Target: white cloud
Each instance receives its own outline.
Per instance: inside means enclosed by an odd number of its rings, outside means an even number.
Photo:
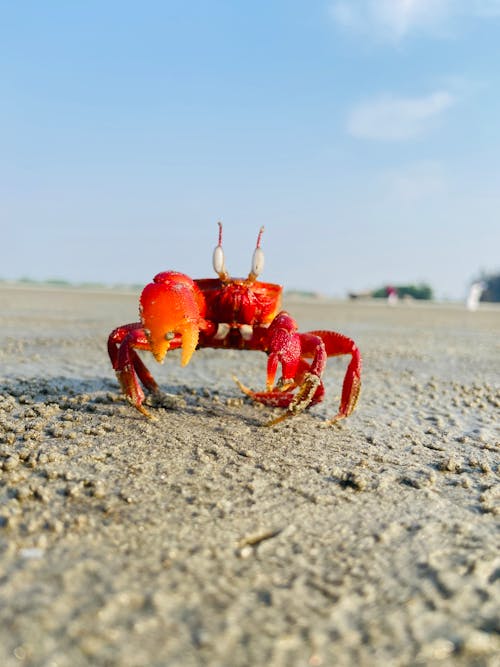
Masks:
[[[439,116],[454,104],[455,100],[452,94],[444,90],[440,90],[426,96],[416,97],[400,97],[388,95],[360,104],[351,111],[347,124],[348,131],[353,137],[378,140],[393,141],[399,141],[411,139],[419,136],[431,129]]]
[[[500,0],[333,0],[330,5],[330,15],[339,26],[350,31],[367,34],[375,37],[398,42],[414,32],[421,31],[441,34],[458,18],[480,18],[500,16]]]

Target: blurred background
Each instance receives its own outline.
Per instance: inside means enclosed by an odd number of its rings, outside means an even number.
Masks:
[[[223,220],[227,268],[235,276],[247,274],[260,225],[266,226],[262,244],[267,260],[262,280],[281,283],[289,290],[335,297],[362,296],[395,285],[430,289],[433,299],[465,300],[471,285],[500,271],[500,0],[258,0],[242,3],[230,0],[66,2],[48,2],[0,2],[0,279],[127,285],[145,284],[159,270],[176,269],[197,277],[212,277],[211,253],[217,241],[217,220]]]

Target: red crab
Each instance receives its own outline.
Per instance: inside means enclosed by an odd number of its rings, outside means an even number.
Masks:
[[[222,245],[222,224],[219,222],[219,239],[213,255],[213,266],[219,278],[193,279],[182,273],[171,271],[159,273],[144,289],[140,298],[140,322],[123,325],[112,332],[108,340],[108,351],[122,389],[130,403],[146,416],[150,416],[143,403],[145,397],[143,387],[150,392],[158,392],[158,385],[135,350],[150,350],[158,362],[162,362],[169,349],[182,348],[181,365],[185,367],[197,347],[228,348],[263,351],[268,355],[266,391],[253,391],[236,380],[241,390],[254,400],[269,406],[286,408],[285,413],[268,423],[273,425],[322,401],[325,393],[322,377],[328,356],[351,355],[344,379],[339,409],[331,423],[350,415],[354,409],[360,392],[361,355],[354,341],[339,333],[324,330],[299,333],[294,319],[281,308],[282,286],[256,280],[263,269],[264,255],[260,246],[263,228],[259,232],[248,278],[231,278],[226,270]],[[282,376],[275,382],[279,364]]]

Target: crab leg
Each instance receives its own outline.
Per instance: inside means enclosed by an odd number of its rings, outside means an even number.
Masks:
[[[286,399],[281,401],[281,405],[287,408],[286,412],[277,418],[270,421],[267,425],[272,426],[292,416],[299,414],[311,406],[322,401],[325,393],[324,386],[321,379],[326,363],[327,356],[325,346],[321,338],[314,333],[298,334],[300,345],[300,356],[296,364],[297,369],[293,378],[288,379],[288,368],[286,364],[282,364],[283,374],[277,385],[278,389],[282,387],[286,390],[284,395]],[[255,398],[267,404],[269,397]],[[312,362],[308,363],[305,359],[312,357]],[[288,390],[297,388],[295,393]],[[275,390],[269,393],[274,394]]]
[[[353,411],[360,393],[361,356],[354,342],[349,338],[339,333],[328,331],[314,331],[302,334],[298,333],[295,321],[286,312],[281,312],[273,321],[269,328],[267,377],[266,392],[254,392],[236,379],[237,384],[243,392],[255,400],[269,406],[287,408],[287,412],[267,424],[272,425],[301,412],[313,405],[323,400],[325,390],[321,379],[326,365],[326,357],[350,354],[351,358],[344,377],[342,393],[338,413],[327,423],[333,423],[348,416]],[[274,385],[275,376],[280,363],[282,367],[282,378]],[[305,359],[312,359],[310,363]]]
[[[143,385],[150,391],[156,391],[158,387],[153,377],[135,351],[135,349],[150,350],[150,346],[141,323],[133,323],[115,329],[110,335],[108,341],[108,350],[114,370],[124,376],[126,367],[132,375],[134,371]]]
[[[288,417],[298,413],[323,399],[324,391],[321,379],[326,363],[326,357],[350,354],[351,358],[344,377],[341,398],[337,414],[326,423],[332,424],[350,415],[355,408],[361,389],[361,370],[362,364],[360,352],[353,340],[337,332],[321,330],[301,335],[303,357],[313,356],[310,371],[306,373],[293,400],[288,407],[288,412],[272,421],[270,425],[277,423]],[[321,393],[317,396],[314,390],[316,386],[321,389]],[[318,340],[322,341],[320,345],[314,342]]]
[[[145,396],[140,383],[151,392],[157,391],[158,387],[154,379],[139,357],[134,348],[141,349],[151,349],[140,323],[134,323],[119,328],[112,332],[108,340],[108,349],[113,367],[123,392],[131,403],[144,415],[149,416],[149,412],[142,406]]]
[[[337,415],[332,419],[328,423],[333,423],[348,416],[353,412],[359,397],[361,389],[361,379],[362,361],[360,352],[353,340],[348,337],[336,332],[322,330],[310,332],[314,335],[320,337],[325,345],[326,352],[328,356],[351,355],[351,359],[349,363],[344,377],[341,398]]]
[[[291,384],[285,383],[281,380],[276,387],[268,391],[257,392],[250,389],[235,377],[234,379],[241,391],[256,401],[264,404],[269,407],[275,407],[288,408],[297,395],[294,391],[301,383],[299,379],[304,377],[310,369],[310,364],[301,358],[299,364],[299,369],[296,380]],[[320,381],[315,390],[309,405],[313,405],[322,401],[325,393],[324,384]],[[279,389],[280,384],[284,385],[285,389]]]
[[[276,423],[287,417],[301,412],[311,405],[322,400],[324,393],[324,389],[321,378],[326,362],[326,350],[321,338],[313,334],[298,334],[296,321],[283,310],[275,318],[269,327],[265,349],[268,353],[266,392],[254,392],[237,380],[236,381],[241,390],[255,400],[269,406],[288,408],[288,412],[270,424]],[[276,373],[281,363],[282,375],[278,382],[274,385]],[[312,363],[305,361],[305,357],[312,357]]]
[[[135,351],[138,349],[151,351],[151,347],[141,323],[132,323],[115,329],[108,338],[108,351],[118,380],[123,392],[131,404],[144,415],[150,417],[149,413],[143,405],[145,396],[142,386],[151,394],[159,391],[158,386],[152,375]],[[171,348],[181,346],[181,338],[177,337],[177,341],[171,341]]]

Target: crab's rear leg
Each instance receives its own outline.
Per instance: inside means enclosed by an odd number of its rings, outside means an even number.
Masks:
[[[354,341],[348,337],[336,332],[320,330],[322,331],[314,331],[310,333],[322,339],[328,356],[351,355],[351,359],[346,370],[343,382],[342,391],[338,412],[333,419],[329,420],[329,423],[333,423],[350,415],[355,409],[361,390],[361,379],[362,361],[360,352]]]

